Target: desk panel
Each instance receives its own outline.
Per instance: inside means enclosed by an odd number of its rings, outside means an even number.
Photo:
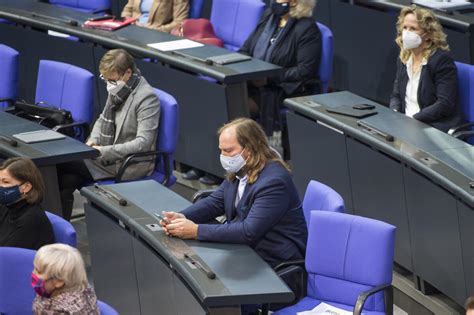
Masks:
[[[408,220],[408,216],[406,207],[405,194],[401,162],[366,145],[356,140],[347,137],[347,146],[354,210],[355,214],[380,220],[390,223],[397,227],[397,232],[395,242],[395,260],[406,269],[413,271],[412,258],[411,254],[412,252]]]
[[[409,218],[413,251],[413,265],[415,273],[435,287],[446,293],[462,306],[466,298],[466,292],[462,253],[460,241],[460,228],[458,222],[456,199],[450,194],[420,174],[406,167],[404,171],[406,200]]]
[[[345,136],[340,133],[294,113],[288,111],[287,116],[288,129],[292,131],[288,134],[292,153],[292,169],[295,183],[301,198],[303,198],[306,188],[310,180],[316,180],[325,184],[333,188],[343,197],[347,213],[353,213],[353,207],[349,174]]]

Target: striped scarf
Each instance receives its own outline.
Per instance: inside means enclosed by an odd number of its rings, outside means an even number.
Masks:
[[[131,77],[116,94],[110,94],[103,112],[102,113],[100,118],[102,121],[99,143],[102,146],[110,145],[114,144],[116,127],[115,122],[115,113],[120,109],[127,99],[133,90],[137,87],[141,77],[141,72],[137,69],[135,69]]]

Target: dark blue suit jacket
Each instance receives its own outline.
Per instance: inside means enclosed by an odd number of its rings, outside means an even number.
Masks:
[[[459,104],[458,103],[458,93],[457,70],[453,60],[446,51],[438,50],[431,56],[430,56],[426,65],[422,69],[417,95],[420,111],[412,117],[429,124],[436,128],[446,132],[451,128],[461,124],[463,122]],[[390,108],[405,113],[405,105],[406,87],[409,80],[406,66],[398,59],[396,78],[390,100]]]
[[[307,237],[307,229],[300,200],[290,174],[282,165],[276,162],[270,162],[263,169],[255,183],[246,185],[242,198],[235,208],[234,204],[239,181],[230,182],[227,178],[213,194],[182,211],[187,218],[198,224],[198,240],[217,242],[248,244],[268,263],[272,266],[291,259],[304,259]],[[204,224],[223,214],[227,217],[227,224]]]

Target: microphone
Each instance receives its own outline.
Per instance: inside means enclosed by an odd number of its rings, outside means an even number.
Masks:
[[[193,258],[187,253],[184,253],[184,258],[188,259],[192,265],[193,264],[195,266],[204,273],[205,273],[208,278],[210,279],[214,279],[216,278],[216,274],[203,266],[202,265],[202,264]]]
[[[194,56],[178,51],[171,51],[172,54],[187,58],[193,60],[198,61],[204,63],[208,65],[213,65],[214,62],[213,61],[209,59],[205,59]]]
[[[5,141],[9,143],[11,147],[16,147],[18,146],[18,142],[15,140],[6,136],[2,135],[0,135],[0,139]]]
[[[128,204],[127,200],[101,187],[96,183],[95,182],[94,186],[100,193],[107,197],[107,198],[116,200],[121,206],[125,206]]]
[[[395,140],[394,136],[391,135],[383,132],[379,130],[360,120],[356,122],[358,123],[357,124],[365,129],[370,133],[374,133],[382,137],[387,141],[389,142],[393,142]]]
[[[38,17],[44,19],[45,19],[62,22],[68,24],[72,26],[77,26],[79,25],[78,21],[74,20],[68,20],[55,17],[49,16],[44,15],[36,13],[32,13],[32,17]]]

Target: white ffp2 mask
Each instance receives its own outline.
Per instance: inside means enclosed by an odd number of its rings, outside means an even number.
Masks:
[[[405,50],[418,48],[421,44],[422,40],[421,36],[414,32],[406,30],[403,30],[402,35],[402,39],[403,47]]]

